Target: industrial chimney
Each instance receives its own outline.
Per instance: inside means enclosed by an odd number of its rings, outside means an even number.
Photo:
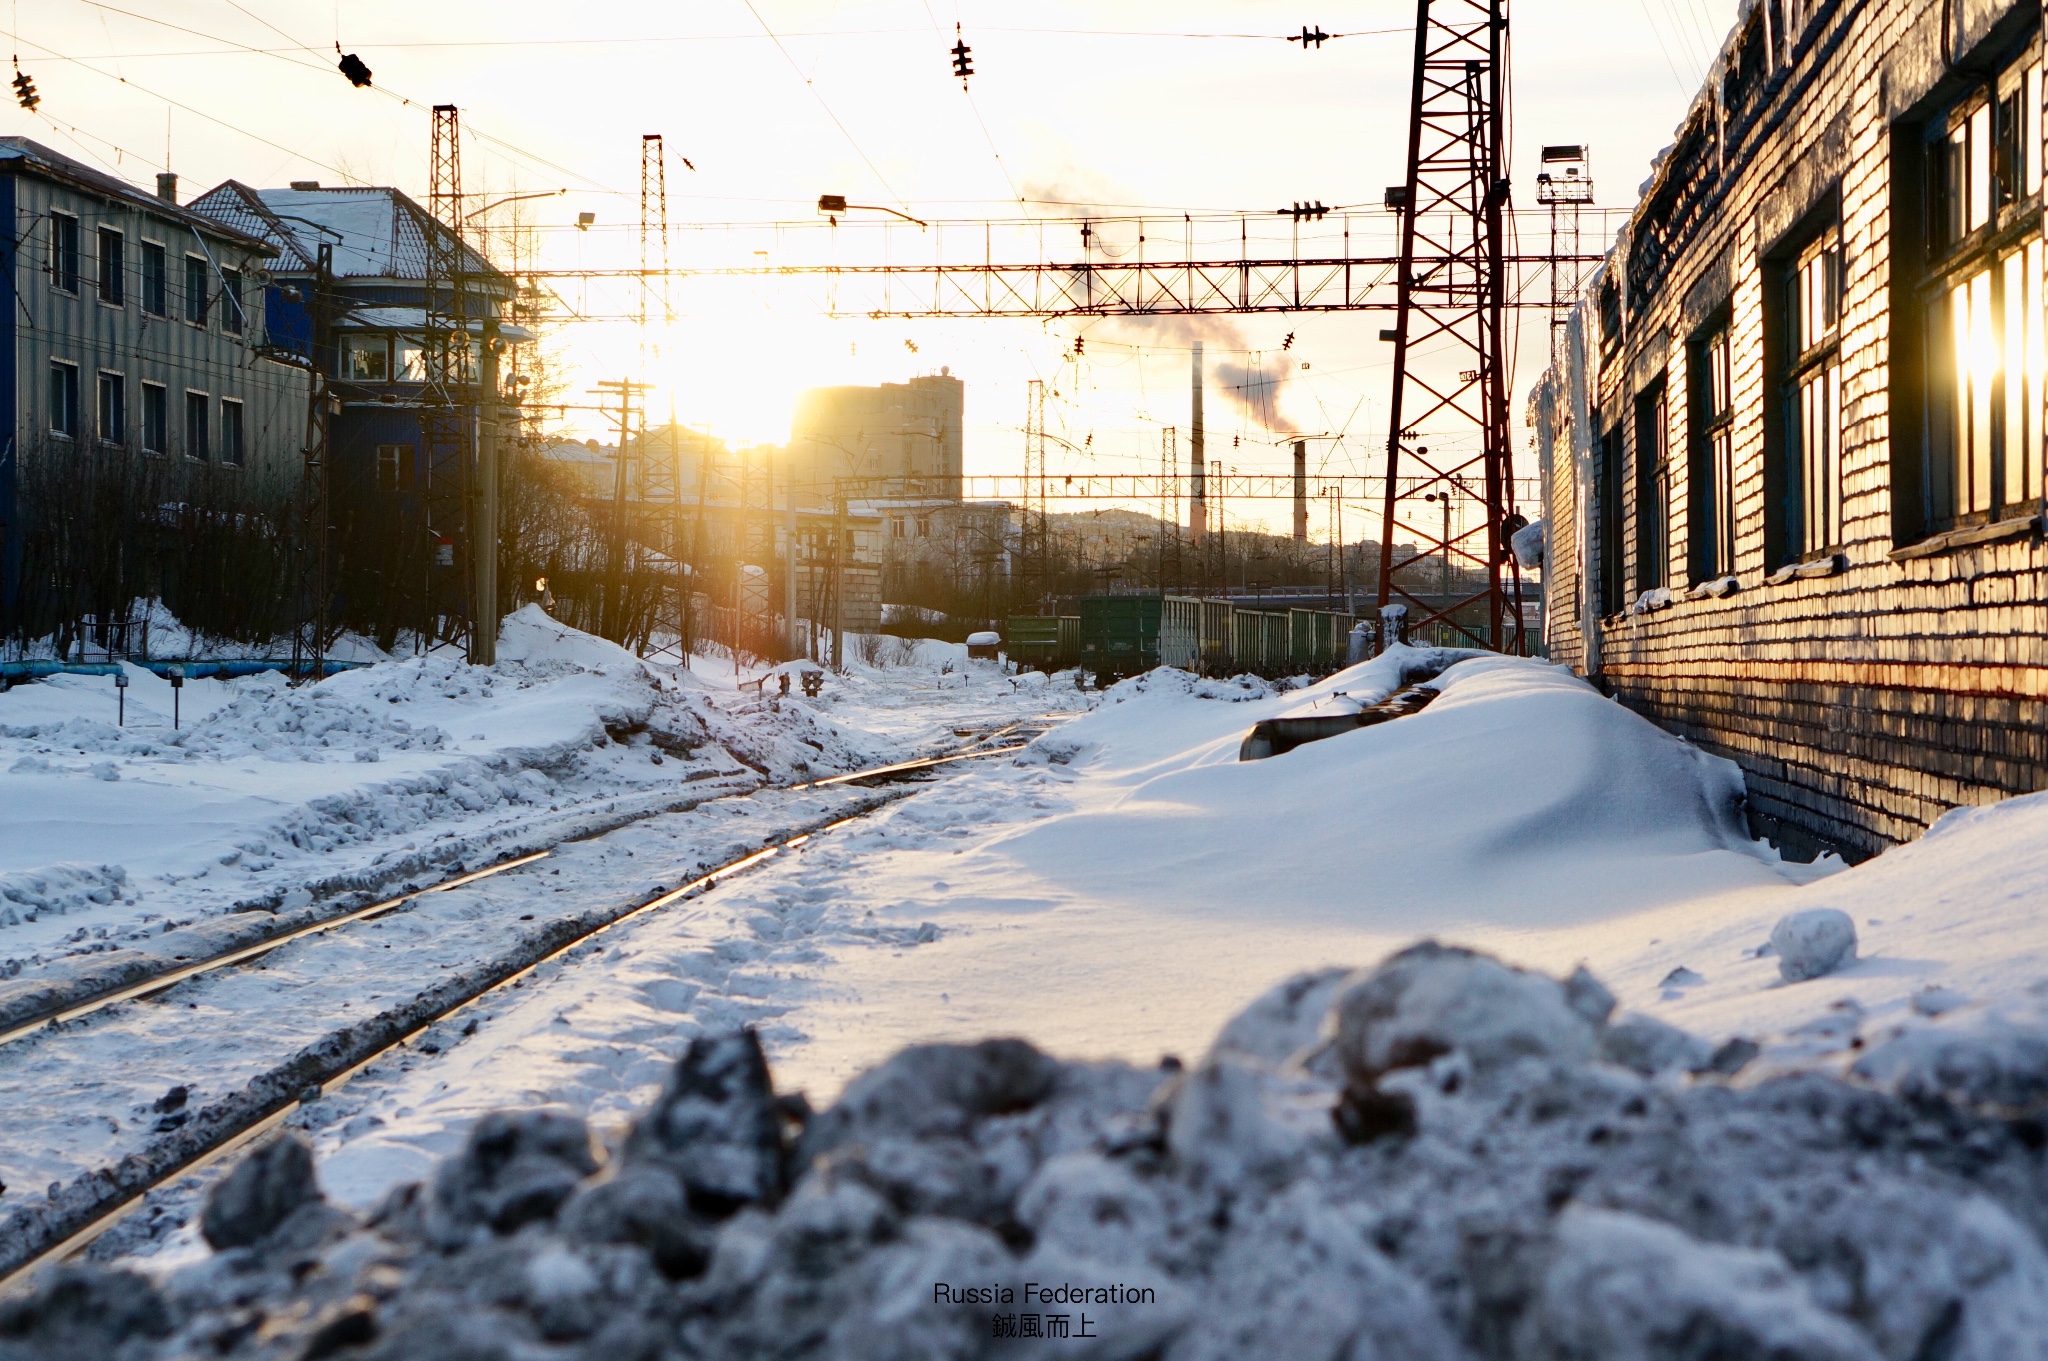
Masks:
[[[178,177],[174,172],[164,171],[156,175],[157,196],[166,203],[176,204],[178,200]]]
[[[1306,482],[1306,440],[1296,439],[1293,444],[1293,540],[1304,543],[1308,537],[1308,506]]]

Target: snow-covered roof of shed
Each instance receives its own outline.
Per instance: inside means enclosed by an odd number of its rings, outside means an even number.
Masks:
[[[320,243],[332,243],[334,277],[355,280],[380,279],[423,282],[427,277],[429,232],[444,237],[448,229],[401,191],[390,187],[354,187],[287,189],[256,189],[231,179],[193,201],[192,209],[270,242],[280,252],[279,273],[309,273],[316,269]],[[487,261],[465,243],[465,270],[510,285]]]
[[[29,138],[18,136],[0,136],[0,172],[24,171],[121,202],[209,232],[242,245],[254,245],[269,240],[263,234],[231,222],[177,204],[53,150]]]

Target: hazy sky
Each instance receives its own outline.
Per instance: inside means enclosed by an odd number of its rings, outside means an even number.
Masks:
[[[813,209],[821,192],[897,207],[934,223],[949,255],[981,235],[972,220],[1067,215],[1034,200],[1067,199],[1156,210],[1148,231],[1178,243],[1182,212],[1264,212],[1263,229],[1285,234],[1270,210],[1298,199],[1354,206],[1354,250],[1388,247],[1382,188],[1401,177],[1414,5],[1393,0],[1319,0],[1315,3],[915,0],[704,0],[682,4],[443,0],[8,0],[12,47],[44,96],[39,116],[8,107],[4,127],[147,184],[168,157],[188,197],[230,177],[263,187],[298,179],[394,184],[424,199],[430,104],[452,101],[463,110],[465,189],[489,195],[567,189],[529,204],[547,262],[565,267],[637,264],[640,135],[666,137],[673,264],[863,256],[885,248],[876,227],[825,229]],[[1054,467],[1156,471],[1162,424],[1186,424],[1189,340],[1202,336],[1225,376],[1210,375],[1210,457],[1248,469],[1284,467],[1281,433],[1347,434],[1315,455],[1356,471],[1383,438],[1389,363],[1374,314],[1153,321],[821,320],[822,286],[751,283],[731,288],[679,283],[670,295],[679,319],[645,369],[683,419],[738,440],[783,440],[796,393],[818,383],[895,381],[947,365],[967,382],[969,472],[1017,471],[1027,378],[1056,387],[1049,423],[1082,451],[1056,451]],[[1541,143],[1588,142],[1600,205],[1625,208],[1682,114],[1734,11],[1734,0],[1522,0],[1512,11],[1514,195],[1528,206]],[[640,367],[634,327],[592,321],[562,326],[552,341],[587,384]],[[617,317],[638,306],[625,285],[561,286],[577,311]],[[374,69],[376,89],[355,90],[333,69],[336,42]],[[935,238],[908,226],[889,230],[890,259],[926,258]],[[956,24],[974,52],[969,94],[948,69]],[[1344,35],[1311,52],[1279,39],[1305,23]],[[1268,383],[1285,373],[1274,399],[1234,403],[1229,381]],[[1048,250],[1076,254],[1071,224],[1046,229]],[[1105,244],[1128,246],[1134,224],[1106,228]],[[1089,340],[1080,363],[1064,359],[1078,334]]]

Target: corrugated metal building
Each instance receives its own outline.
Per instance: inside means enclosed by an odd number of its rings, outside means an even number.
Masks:
[[[0,328],[0,427],[0,613],[14,608],[21,572],[18,487],[35,459],[75,459],[88,452],[117,450],[234,470],[250,478],[297,476],[306,415],[307,387],[304,373],[272,357],[268,319],[260,300],[272,248],[262,238],[175,204],[175,179],[165,176],[156,196],[24,138],[0,137],[0,209],[11,230],[0,246],[0,288],[11,324]]]
[[[1623,702],[1745,767],[1753,810],[1768,832],[1864,854],[1917,835],[1946,809],[2048,787],[2048,562],[2041,534],[2044,405],[2042,10],[2006,0],[1751,0],[1570,329],[1568,347],[1534,395],[1548,504],[1547,631],[1552,656],[1596,677]]]

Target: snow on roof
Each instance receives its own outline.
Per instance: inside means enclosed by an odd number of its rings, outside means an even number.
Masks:
[[[7,170],[32,173],[138,207],[245,245],[268,241],[262,232],[177,204],[53,150],[26,137],[0,136],[0,166]]]
[[[333,245],[333,271],[338,279],[426,280],[430,234],[445,235],[448,229],[400,190],[388,187],[257,189],[231,179],[193,201],[191,209],[272,243],[281,254],[280,273],[308,273],[316,269],[319,246],[324,242]],[[464,244],[465,268],[496,282],[508,282],[482,256]]]

